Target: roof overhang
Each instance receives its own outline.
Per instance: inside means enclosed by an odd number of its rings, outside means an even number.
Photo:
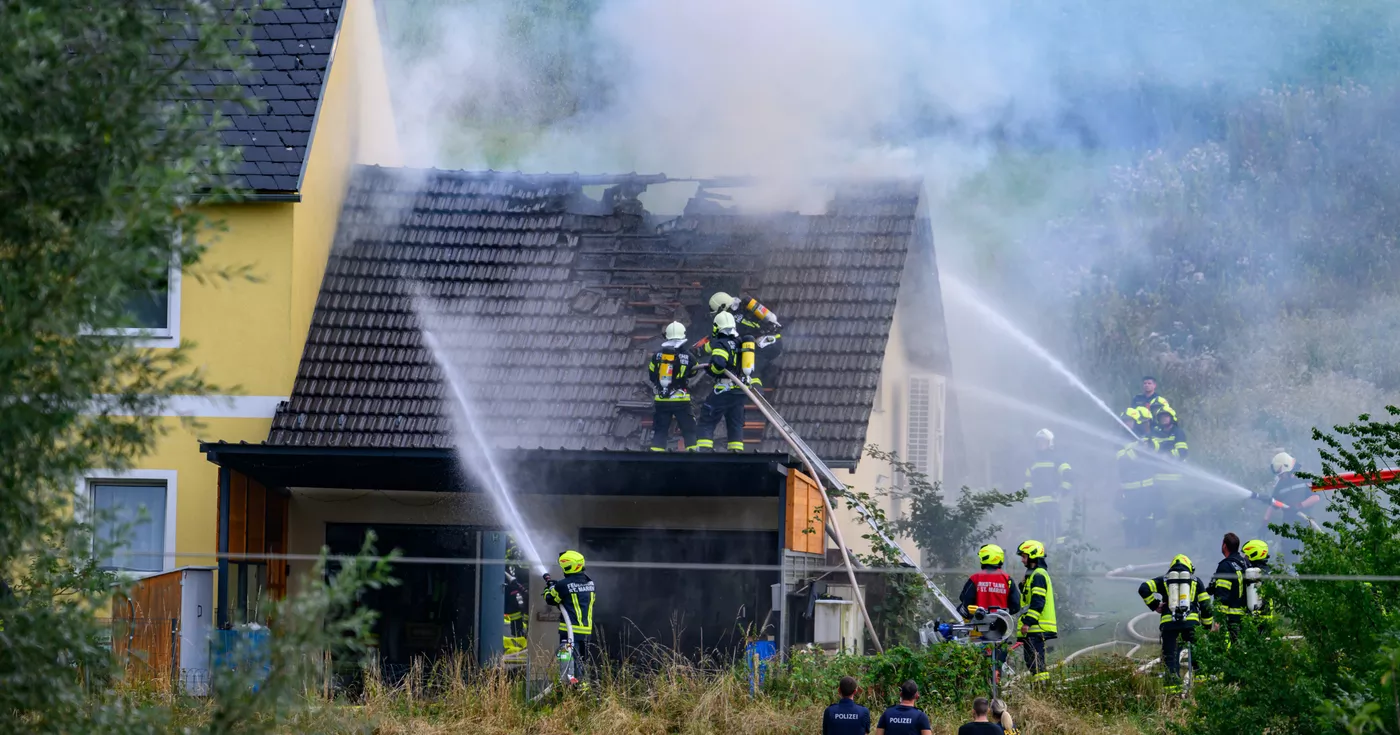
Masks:
[[[502,450],[496,458],[509,483],[520,493],[574,495],[711,497],[779,497],[792,457],[781,453],[665,453],[637,451],[532,450]],[[462,465],[452,449],[417,449],[302,447],[201,442],[201,451],[215,464],[244,474],[271,488],[308,488],[460,492],[481,492],[485,489]]]

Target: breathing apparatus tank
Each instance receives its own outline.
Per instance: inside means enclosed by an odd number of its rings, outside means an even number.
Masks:
[[[740,361],[740,365],[743,373],[746,378],[751,378],[755,364],[755,354],[757,347],[756,343],[752,337],[746,336],[741,344]]]
[[[1260,590],[1260,584],[1262,577],[1262,570],[1257,567],[1250,567],[1244,571],[1246,608],[1256,612],[1262,609],[1262,596]]]
[[[1175,570],[1168,572],[1165,578],[1167,589],[1167,603],[1173,617],[1178,620],[1182,620],[1189,614],[1191,602],[1191,573],[1184,570]]]
[[[674,373],[674,365],[676,358],[674,351],[667,350],[662,352],[661,357],[661,362],[658,366],[658,382],[664,394],[669,389]]]

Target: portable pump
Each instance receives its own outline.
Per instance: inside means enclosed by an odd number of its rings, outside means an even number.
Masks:
[[[1184,620],[1190,611],[1191,601],[1192,574],[1188,571],[1184,570],[1174,570],[1168,572],[1165,578],[1167,589],[1167,603],[1173,617],[1177,620]]]
[[[1260,592],[1260,585],[1262,578],[1262,570],[1257,567],[1250,567],[1244,571],[1245,591],[1246,606],[1248,610],[1256,612],[1262,610],[1262,596]]]

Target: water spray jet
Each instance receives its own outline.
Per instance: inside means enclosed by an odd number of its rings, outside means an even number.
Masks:
[[[477,427],[476,413],[467,395],[465,379],[451,363],[441,343],[428,324],[429,319],[425,298],[415,298],[415,309],[422,325],[421,332],[426,346],[441,370],[456,405],[457,453],[462,466],[483,486],[495,505],[498,515],[507,527],[524,555],[537,574],[545,574],[547,569],[532,539],[522,516],[514,502],[510,488],[490,446]]]
[[[1111,417],[1129,434],[1134,434],[1133,429],[1062,362],[1027,334],[1018,328],[1007,318],[992,308],[972,289],[954,277],[945,274],[941,276],[941,282],[944,287],[944,291],[975,310],[988,321],[1010,336],[1018,343],[1046,363],[1069,382],[1073,386],[1093,401],[1096,406]]]

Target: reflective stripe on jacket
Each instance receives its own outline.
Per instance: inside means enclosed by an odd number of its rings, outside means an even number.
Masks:
[[[1022,584],[1022,597],[1026,605],[1026,611],[1020,621],[1026,625],[1029,633],[1042,633],[1048,638],[1056,637],[1057,629],[1053,586],[1047,569],[1043,566],[1038,566],[1029,571]]]
[[[595,600],[595,584],[583,571],[552,582],[545,590],[543,595],[546,603],[559,608],[561,612],[560,631],[568,631],[571,624],[573,633],[577,635],[591,635],[593,624],[593,611]]]

